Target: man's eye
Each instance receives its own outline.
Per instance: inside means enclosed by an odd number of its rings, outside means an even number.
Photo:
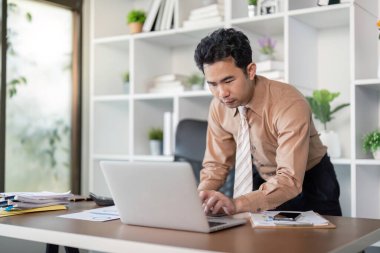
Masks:
[[[224,82],[229,83],[230,83],[235,80],[232,79],[229,79]]]

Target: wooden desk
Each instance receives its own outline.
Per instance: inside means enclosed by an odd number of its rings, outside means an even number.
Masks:
[[[92,250],[111,252],[195,252],[203,251],[208,252],[222,251],[227,252],[253,252],[306,252],[310,253],[317,252],[357,252],[380,240],[380,220],[339,217],[326,217],[332,222],[337,225],[337,229],[252,229],[250,224],[209,234],[123,225],[119,220],[104,222],[94,222],[60,218],[56,217],[59,215],[97,207],[91,202],[79,202],[71,205],[70,210],[29,214],[0,218],[0,236],[22,239],[68,246]]]

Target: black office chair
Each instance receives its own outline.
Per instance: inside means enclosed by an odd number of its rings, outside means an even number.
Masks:
[[[180,121],[177,127],[176,134],[175,142],[174,161],[185,161],[190,163],[192,167],[197,184],[199,184],[200,178],[200,170],[202,169],[202,165],[206,144],[207,121],[196,120],[192,119],[185,119]],[[234,169],[230,170],[230,171],[225,183],[220,190],[223,193],[227,196],[232,197],[233,195],[234,173]]]

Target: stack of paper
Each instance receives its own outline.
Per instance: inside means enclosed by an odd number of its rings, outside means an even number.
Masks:
[[[332,228],[336,227],[327,220],[318,214],[312,211],[302,212],[297,213],[301,213],[301,217],[294,221],[274,220],[273,217],[281,211],[265,211],[260,213],[251,213],[251,222],[253,227],[307,227]]]
[[[185,89],[186,76],[181,75],[177,74],[165,74],[167,75],[162,75],[157,77],[153,79],[153,87],[148,90],[152,93],[176,93],[184,91]]]
[[[219,23],[223,21],[224,13],[224,6],[223,1],[219,1],[219,3],[206,6],[191,10],[188,20],[184,21],[183,26],[185,28],[192,27],[196,27],[208,25],[211,25]]]
[[[69,199],[75,196],[69,192],[61,193],[57,193],[49,192],[43,191],[45,192],[26,192],[4,193],[1,194],[0,205],[1,208],[6,211],[22,210],[36,208],[51,206],[62,205],[66,205],[69,203]]]
[[[280,61],[266,60],[268,61],[257,62],[256,65],[257,71],[256,71],[258,75],[261,75],[273,80],[275,80],[282,81],[284,77],[284,63]]]

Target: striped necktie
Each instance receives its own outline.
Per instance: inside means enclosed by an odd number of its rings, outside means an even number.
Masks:
[[[240,115],[240,127],[238,135],[237,144],[236,156],[235,171],[234,196],[235,198],[248,193],[252,191],[252,161],[250,145],[249,129],[246,116],[246,111],[247,109],[243,106],[238,107]]]

